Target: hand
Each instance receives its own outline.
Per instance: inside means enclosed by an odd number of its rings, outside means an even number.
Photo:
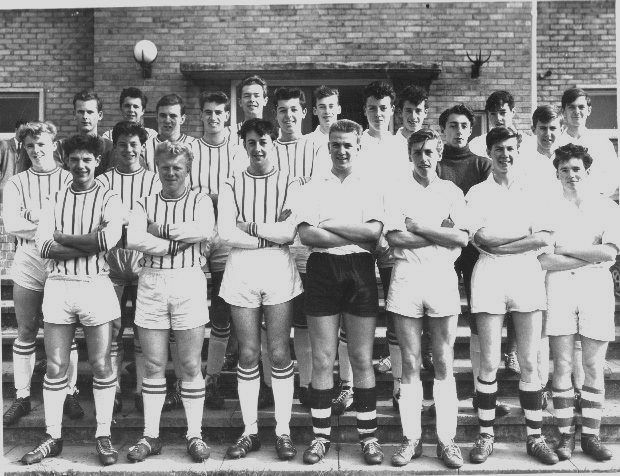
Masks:
[[[279,216],[277,221],[279,222],[283,222],[287,220],[292,214],[291,210],[289,209],[284,209]]]
[[[412,218],[407,217],[405,220],[406,230],[412,233],[416,233],[419,228],[418,224],[411,219]]]
[[[249,234],[249,222],[237,222],[237,228],[244,232]]]
[[[62,244],[63,235],[64,234],[57,230],[54,230],[53,235],[53,237],[54,241],[60,244]]]
[[[148,225],[147,226],[147,232],[152,235],[156,237],[159,237],[159,226],[158,224],[154,222],[150,222],[150,224],[147,220]]]
[[[183,242],[184,241],[179,241],[178,243],[177,254],[178,254],[189,248],[193,245],[193,243]]]
[[[28,209],[27,211],[29,219],[29,221],[35,224],[39,223],[41,209]]]

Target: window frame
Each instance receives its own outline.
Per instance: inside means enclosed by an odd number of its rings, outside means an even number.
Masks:
[[[0,88],[0,98],[3,94],[10,93],[38,93],[38,120],[43,122],[44,118],[45,98],[45,92],[44,88]],[[15,136],[14,130],[10,132],[0,132],[0,139],[3,140],[9,139]]]
[[[620,109],[620,104],[617,86],[612,84],[577,84],[575,87],[582,89],[591,97],[596,96],[601,96],[607,93],[616,92],[616,124],[620,124],[620,119],[618,116]],[[588,130],[609,140],[617,140],[619,136],[617,127],[616,129],[611,128],[609,129],[592,128],[588,127]]]

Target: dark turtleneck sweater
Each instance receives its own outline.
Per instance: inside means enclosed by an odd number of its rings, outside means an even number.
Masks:
[[[438,176],[442,179],[449,180],[454,183],[466,194],[472,186],[482,182],[487,178],[491,171],[491,161],[487,158],[481,157],[474,154],[470,151],[469,147],[459,148],[445,144],[443,150],[442,159],[438,164],[437,168]]]

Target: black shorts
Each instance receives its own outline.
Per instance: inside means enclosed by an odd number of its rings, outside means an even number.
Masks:
[[[376,317],[378,313],[378,292],[375,271],[374,259],[370,253],[358,253],[343,255],[334,255],[326,253],[315,252],[310,255],[307,263],[304,305],[306,316],[313,317],[335,315],[343,312],[362,317]]]

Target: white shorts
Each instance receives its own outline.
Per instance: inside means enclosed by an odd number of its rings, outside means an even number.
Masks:
[[[35,248],[31,247],[18,246],[14,255],[13,262],[10,272],[11,277],[14,283],[22,287],[30,290],[42,292],[51,266],[51,260],[41,258]]]
[[[121,316],[118,299],[111,281],[107,275],[100,275],[89,277],[59,275],[53,274],[46,280],[42,308],[45,323],[62,324],[74,324],[79,322],[84,326],[97,326],[115,320]]]
[[[138,275],[141,268],[139,261],[142,257],[142,253],[138,251],[120,248],[112,248],[106,255],[106,259],[110,269],[109,274],[111,280],[115,286],[136,285],[138,281]]]
[[[404,316],[415,318],[420,318],[424,316],[435,317],[453,316],[460,314],[460,300],[458,286],[458,279],[453,267],[445,269],[427,264],[410,263],[402,260],[396,260],[392,273],[388,296],[386,302],[386,310]]]
[[[228,303],[232,305],[249,308],[256,308],[262,305],[273,305],[287,302],[303,292],[302,283],[293,258],[291,254],[287,248],[275,247],[251,250],[234,248],[229,255],[220,290],[220,296]]]
[[[139,275],[135,320],[135,325],[148,329],[163,329],[184,330],[196,328],[205,325],[209,320],[207,297],[207,281],[202,270],[198,267],[175,269],[156,269],[143,267]]]
[[[577,334],[600,341],[615,341],[615,326],[614,322],[615,302],[612,277],[608,269],[592,268],[582,268],[571,271],[548,272],[546,279],[547,298],[546,333],[550,336],[559,336]]]
[[[536,256],[532,254],[520,255],[511,255],[499,257],[491,257],[481,254],[473,269],[471,284],[471,313],[504,314],[509,311],[524,312],[529,312],[546,309],[546,300],[544,280],[544,273]]]

